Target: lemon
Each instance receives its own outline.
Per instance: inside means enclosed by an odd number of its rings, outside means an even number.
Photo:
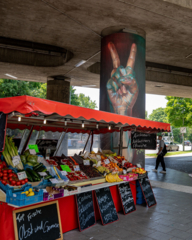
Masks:
[[[31,188],[27,191],[32,192],[33,192],[33,189]]]
[[[31,192],[26,196],[31,197],[29,196],[34,196],[36,194],[33,192]]]
[[[26,191],[25,194],[28,195],[29,193],[29,191]]]

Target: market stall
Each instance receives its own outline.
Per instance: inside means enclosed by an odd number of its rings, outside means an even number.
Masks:
[[[161,123],[89,109],[84,108],[62,103],[26,96],[15,97],[0,99],[0,148],[3,154],[2,161],[3,166],[2,177],[0,183],[0,230],[3,235],[3,239],[31,239],[44,230],[39,228],[29,232],[23,230],[25,226],[19,226],[20,222],[19,217],[23,211],[41,211],[42,204],[54,202],[44,207],[55,209],[55,206],[58,212],[57,224],[53,224],[58,231],[54,232],[53,227],[49,227],[52,239],[59,234],[57,239],[62,239],[62,233],[78,228],[81,231],[95,224],[96,220],[101,219],[102,224],[105,225],[118,220],[118,212],[123,210],[124,214],[130,213],[136,210],[136,203],[141,204],[146,201],[148,208],[156,204],[156,201],[147,174],[144,169],[132,164],[122,156],[122,131],[132,131],[134,140],[131,148],[147,148],[156,145],[156,132],[170,132],[170,124]],[[88,139],[86,143],[91,139],[90,151],[86,153],[84,147],[79,155],[58,157],[55,153],[53,157],[43,156],[38,152],[38,147],[34,145],[30,150],[28,148],[30,138],[34,130],[39,131],[55,131],[63,133],[60,140],[61,143],[66,132],[88,133]],[[114,132],[120,132],[120,137],[118,149],[118,153],[111,152],[110,150],[101,150],[96,153],[92,152],[93,134],[113,133]],[[24,145],[19,153],[13,142],[12,138],[6,136],[6,129],[28,129],[29,133]],[[61,145],[58,142],[56,152]],[[19,234],[22,228],[22,238]],[[89,217],[85,219],[87,213]]]

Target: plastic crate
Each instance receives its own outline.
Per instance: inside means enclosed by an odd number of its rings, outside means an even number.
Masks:
[[[35,195],[29,197],[25,195],[27,194],[22,194],[20,193],[24,191],[16,191],[8,190],[6,196],[6,202],[13,205],[20,206],[20,207],[23,206],[37,203],[43,201],[43,190],[41,189],[40,188],[39,192],[35,192]],[[31,187],[28,187],[23,190],[26,191]]]
[[[46,201],[55,199],[60,198],[64,196],[64,189],[59,189],[60,193],[57,193],[50,196],[48,192],[44,192],[43,195],[43,201]]]
[[[27,183],[23,184],[25,185],[17,186],[11,186],[8,184],[6,185],[2,184],[1,180],[0,183],[0,189],[2,189],[6,194],[8,190],[12,190],[10,191],[17,190],[18,191],[23,190],[27,187],[29,187],[30,189],[31,185]]]

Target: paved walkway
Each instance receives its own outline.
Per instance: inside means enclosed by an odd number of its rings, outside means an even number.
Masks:
[[[103,227],[99,221],[95,226],[94,226],[82,232],[75,230],[64,234],[64,240],[126,240],[124,239],[132,240],[169,240],[167,239],[176,240],[183,239],[192,240],[192,179],[186,174],[171,169],[167,169],[167,174],[165,175],[158,173],[151,172],[152,166],[147,166],[146,169],[150,171],[149,174],[157,202],[156,206],[149,208],[143,206],[137,205],[137,211],[127,215],[123,215],[122,213],[118,213],[119,217],[119,221]]]

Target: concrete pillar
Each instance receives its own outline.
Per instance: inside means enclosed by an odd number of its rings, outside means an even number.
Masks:
[[[63,76],[54,76],[56,77],[51,77],[55,79],[53,80],[48,80],[47,83],[47,99],[51,100],[65,103],[69,104],[70,102],[70,80],[67,78]],[[65,137],[62,142],[58,152],[57,151],[57,156],[61,156],[63,154],[67,156],[68,154],[68,134],[66,134]]]
[[[135,32],[125,32],[113,33],[102,38],[101,47],[101,64],[100,87],[100,110],[105,111],[112,112],[117,114],[131,116],[139,118],[145,118],[145,39],[144,34],[140,35]],[[123,155],[130,161],[134,163],[139,162],[144,166],[144,151],[136,151],[131,149],[131,145],[130,132],[124,134],[124,142],[123,146],[128,146],[128,148],[123,151]],[[101,148],[115,151],[114,147],[118,147],[118,138],[117,134],[110,134],[110,136],[101,137]]]
[[[69,103],[70,99],[70,82],[65,80],[65,78],[61,79],[59,79],[49,80],[47,82],[47,99],[56,101],[65,103]]]

